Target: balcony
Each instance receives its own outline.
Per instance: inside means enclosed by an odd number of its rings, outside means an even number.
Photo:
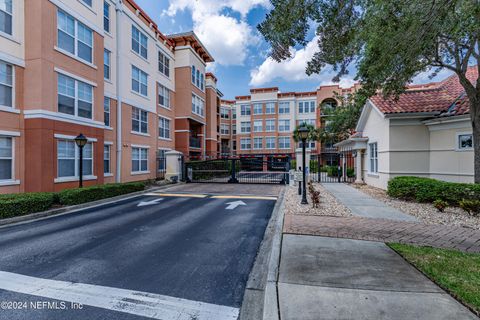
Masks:
[[[189,139],[189,146],[192,148],[201,148],[201,138],[190,136]]]

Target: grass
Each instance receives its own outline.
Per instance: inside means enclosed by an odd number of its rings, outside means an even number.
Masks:
[[[441,287],[447,291],[457,299],[476,311],[477,315],[480,314],[480,254],[466,253],[460,251],[448,249],[441,249],[429,247],[421,247],[394,243],[388,245],[394,250],[404,257],[408,261],[415,266]]]

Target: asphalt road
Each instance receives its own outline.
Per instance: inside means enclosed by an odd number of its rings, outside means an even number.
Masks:
[[[192,194],[157,194],[144,196],[74,213],[19,225],[0,228],[0,319],[117,319],[227,319],[235,319],[241,304],[247,279],[275,203],[275,199],[250,196],[240,199],[227,195],[216,197]]]

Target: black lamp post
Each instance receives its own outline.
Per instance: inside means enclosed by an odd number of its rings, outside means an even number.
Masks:
[[[82,133],[75,138],[75,142],[77,146],[78,146],[80,150],[79,165],[79,188],[82,188],[83,186],[83,149],[86,144],[87,144],[88,140]]]
[[[308,204],[307,198],[306,195],[306,143],[309,133],[309,129],[305,126],[303,126],[298,129],[298,135],[302,142],[302,161],[303,181],[303,187],[301,204]]]

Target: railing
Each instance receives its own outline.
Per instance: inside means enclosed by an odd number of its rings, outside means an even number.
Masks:
[[[189,140],[189,146],[193,148],[201,148],[201,139],[196,137],[190,137]]]

